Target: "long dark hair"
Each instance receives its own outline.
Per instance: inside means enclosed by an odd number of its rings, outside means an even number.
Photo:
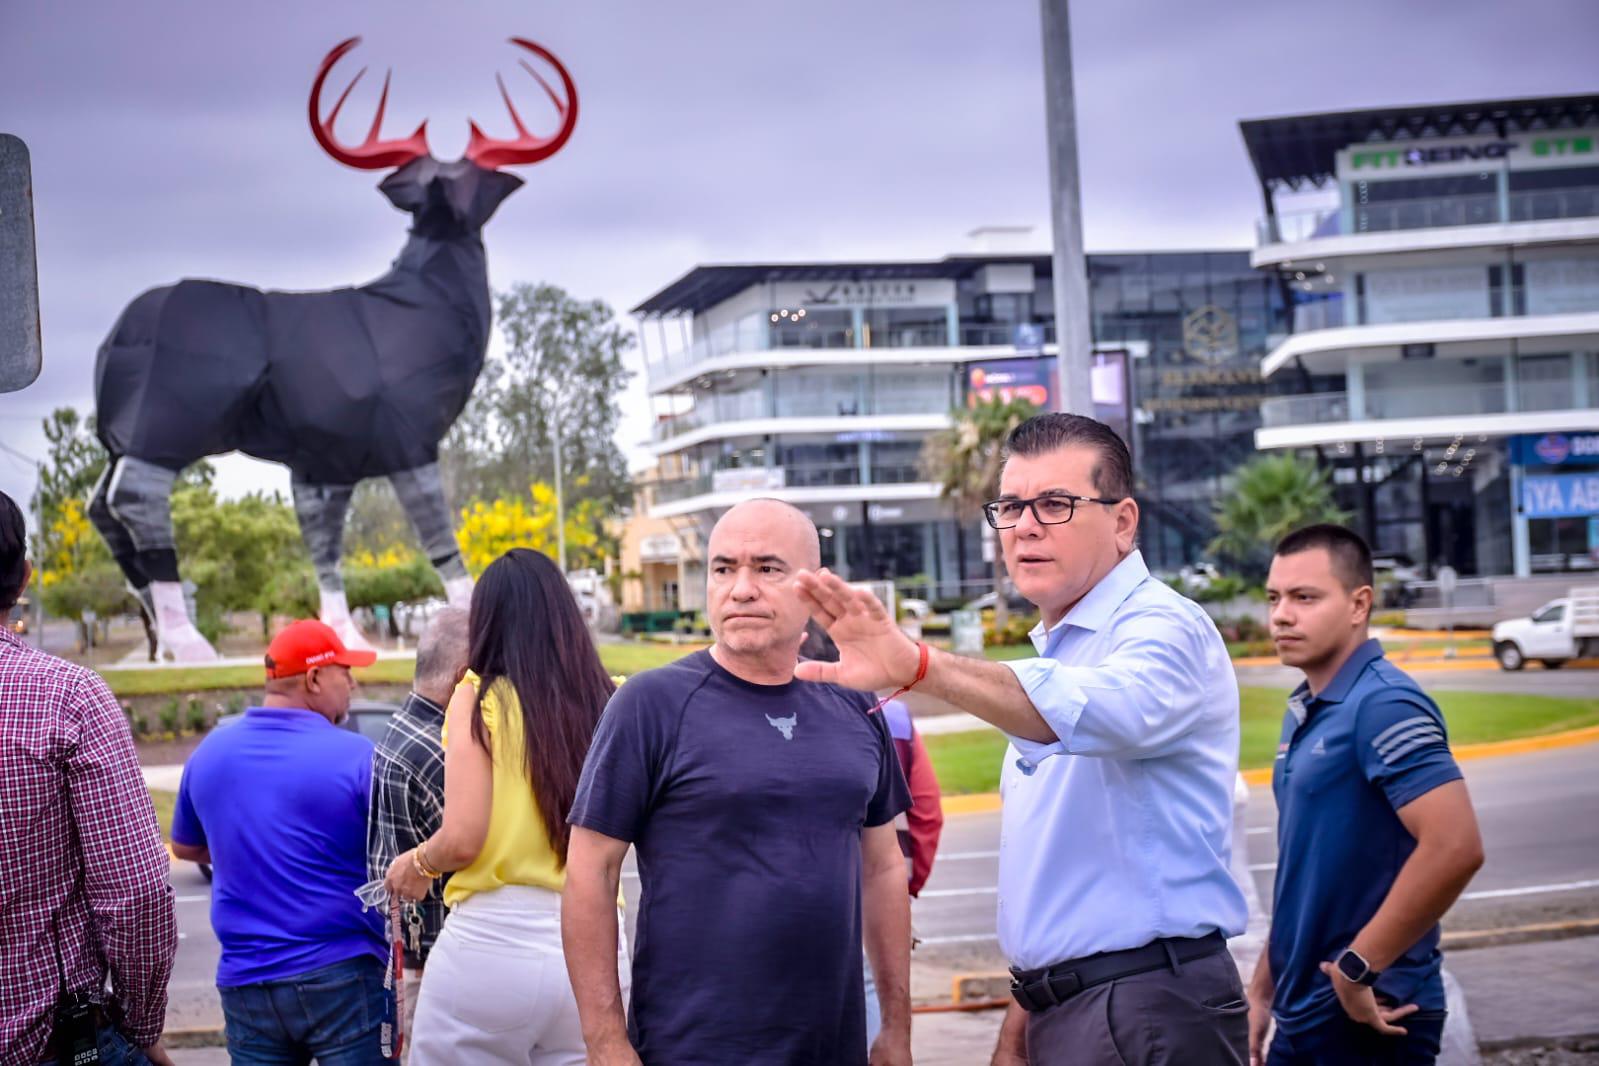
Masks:
[[[570,834],[566,820],[575,796],[578,780],[600,715],[615,688],[602,664],[567,581],[549,557],[529,549],[515,547],[491,563],[477,583],[471,598],[469,668],[482,679],[472,721],[472,738],[486,750],[493,750],[482,716],[482,700],[503,680],[514,690],[521,717],[524,741],[523,764],[553,849],[564,867]],[[502,701],[503,713],[511,713],[508,701]]]

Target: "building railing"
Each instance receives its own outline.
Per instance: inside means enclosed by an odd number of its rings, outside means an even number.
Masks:
[[[1364,391],[1363,413],[1357,418],[1352,412],[1349,396],[1344,392],[1336,392],[1270,397],[1261,404],[1262,424],[1268,428],[1350,421],[1506,413],[1516,411],[1562,410],[1573,406],[1573,391],[1569,380],[1523,380],[1516,386],[1516,403],[1509,404],[1504,383],[1444,383],[1422,387],[1375,388],[1368,383]]]
[[[774,468],[781,471],[782,484],[788,488],[840,487],[862,485],[860,464],[855,462],[838,463],[790,465]],[[663,504],[715,492],[716,474],[707,473],[657,482],[652,485],[655,503]],[[893,485],[918,483],[927,480],[915,464],[873,464],[869,467],[870,485]]]
[[[1258,245],[1299,242],[1362,233],[1400,231],[1498,223],[1599,217],[1599,186],[1579,186],[1564,189],[1511,191],[1503,204],[1497,193],[1462,195],[1437,198],[1389,201],[1280,213],[1257,221],[1256,233]]]
[[[863,401],[858,393],[843,393],[820,386],[806,389],[805,383],[778,378],[775,397],[769,402],[763,391],[753,390],[735,393],[698,392],[693,409],[661,418],[652,427],[652,440],[664,442],[699,429],[721,423],[770,418],[890,416],[895,415],[944,415],[951,409],[953,380],[930,387],[868,387]]]

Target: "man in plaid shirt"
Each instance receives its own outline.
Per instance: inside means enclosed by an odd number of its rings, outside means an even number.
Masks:
[[[103,680],[91,671],[33,649],[6,627],[0,625],[0,872],[0,1065],[24,1066],[56,1060],[55,1010],[61,991],[87,993],[99,1002],[101,1063],[171,1063],[160,1041],[177,938],[169,860],[124,715]],[[8,618],[29,577],[23,515],[11,498],[0,492],[0,618]]]
[[[466,672],[468,657],[468,613],[461,608],[444,608],[431,621],[418,644],[413,687],[399,713],[392,720],[375,753],[368,822],[367,861],[369,879],[382,881],[394,859],[431,837],[441,826],[444,803],[444,755],[441,740],[446,708],[454,690]],[[436,880],[427,896],[416,906],[416,915],[407,914],[405,1027],[408,1032],[417,999],[417,986],[429,951],[441,930],[446,912],[442,897],[448,876]],[[421,925],[413,948],[409,931],[418,916]]]

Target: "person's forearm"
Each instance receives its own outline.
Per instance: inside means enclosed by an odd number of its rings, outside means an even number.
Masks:
[[[915,690],[940,699],[990,723],[1009,735],[1041,743],[1054,743],[1058,737],[1036,709],[1014,673],[1004,665],[930,649],[927,675]]]
[[[1275,985],[1269,961],[1269,942],[1263,946],[1247,990],[1249,997],[1258,1003],[1270,1005],[1275,996]]]
[[[1385,970],[1438,922],[1453,904],[1482,863],[1481,840],[1473,833],[1468,836],[1435,841],[1421,840],[1400,871],[1381,906],[1350,945],[1373,969]]]
[[[896,862],[891,866],[872,872],[865,881],[864,931],[866,951],[878,990],[883,1028],[890,1031],[898,1030],[908,1033],[910,1024],[909,972],[910,937],[909,898],[903,864]]]
[[[1026,1060],[1026,1029],[1027,1015],[1025,1010],[1013,1000],[1008,1005],[998,1036],[994,1057],[995,1063],[1015,1059]]]
[[[172,855],[179,860],[200,863],[211,864],[208,846],[183,844],[173,841],[170,846]]]
[[[569,869],[562,897],[562,940],[569,976],[578,1008],[585,1044],[591,1049],[626,1046],[628,1041],[618,969],[618,922],[617,899],[619,873],[584,874]]]

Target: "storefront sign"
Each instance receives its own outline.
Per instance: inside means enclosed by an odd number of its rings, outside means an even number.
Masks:
[[[1599,473],[1556,475],[1530,475],[1523,479],[1522,509],[1527,517],[1537,518],[1581,517],[1599,515]]]
[[[786,486],[785,470],[781,467],[742,467],[714,471],[712,475],[712,489],[717,492],[761,492],[782,489]]]
[[[1551,433],[1540,435],[1522,435],[1512,438],[1511,452],[1513,463],[1525,466],[1576,466],[1599,465],[1599,433]]]
[[[1495,141],[1484,143],[1402,148],[1362,149],[1350,149],[1350,170],[1413,166],[1481,160],[1502,160],[1519,146],[1517,142]]]
[[[1052,410],[1056,361],[1052,356],[1043,358],[1000,360],[970,365],[967,370],[968,406],[989,402],[998,397],[1005,401],[1020,398],[1025,399],[1044,410]]]

